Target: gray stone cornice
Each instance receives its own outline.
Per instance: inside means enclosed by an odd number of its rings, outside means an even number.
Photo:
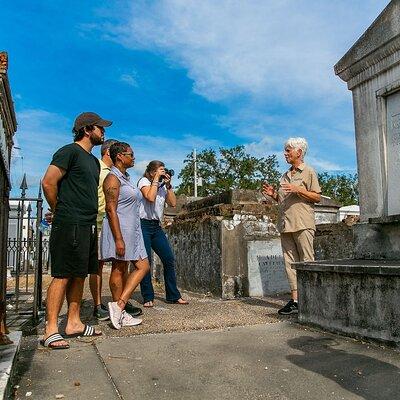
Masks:
[[[347,85],[350,90],[362,83],[379,75],[400,63],[400,36],[398,39],[398,47],[395,51],[384,58],[381,58],[373,64],[371,59],[371,66],[366,61],[365,65],[365,69],[362,69],[357,73],[350,77],[347,81]],[[348,71],[349,73],[355,71]]]
[[[343,80],[348,83],[350,89],[364,81],[372,78],[376,75],[390,68],[399,62],[400,38],[400,0],[392,0],[367,30],[334,67],[336,74]]]
[[[0,73],[0,109],[1,117],[3,124],[7,137],[7,141],[12,145],[13,141],[12,138],[17,129],[17,124],[14,107],[14,104],[12,100],[11,92],[7,75],[3,73]]]
[[[0,155],[0,168],[6,170],[6,177],[8,180],[7,185],[11,188],[9,177],[9,164],[11,156],[11,151],[13,144],[13,137],[17,129],[17,124],[12,96],[7,73],[8,67],[8,56],[6,52],[0,52],[0,119],[4,129],[5,143],[6,148],[2,148]]]

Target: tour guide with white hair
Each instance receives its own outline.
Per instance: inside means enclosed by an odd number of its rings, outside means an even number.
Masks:
[[[305,138],[291,138],[286,141],[284,149],[284,155],[287,163],[291,165],[290,169],[282,175],[278,191],[268,183],[263,184],[263,195],[271,197],[279,203],[278,229],[281,235],[281,242],[287,275],[291,290],[292,298],[278,313],[283,315],[298,313],[297,296],[297,279],[295,269],[291,268],[293,262],[304,261],[314,261],[313,243],[315,232],[314,204],[321,200],[321,190],[316,172],[309,166],[304,163],[304,158],[308,146]]]

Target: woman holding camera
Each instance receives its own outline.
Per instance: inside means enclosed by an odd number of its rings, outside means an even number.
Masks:
[[[171,247],[165,234],[161,227],[165,202],[172,207],[176,207],[176,198],[171,183],[171,177],[165,169],[165,165],[161,161],[153,160],[147,166],[143,177],[139,180],[138,185],[143,197],[140,207],[140,213],[141,225],[144,242],[149,260],[151,260],[151,250],[153,249],[160,258],[163,264],[166,299],[169,302],[179,304],[189,304],[186,300],[182,299],[181,295],[177,287],[175,269],[175,262],[173,253]],[[144,307],[153,307],[154,303],[154,291],[151,279],[150,271],[143,279],[141,283],[141,291],[144,301]]]

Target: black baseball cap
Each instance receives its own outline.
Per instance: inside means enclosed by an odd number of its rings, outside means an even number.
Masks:
[[[77,116],[75,120],[73,129],[76,131],[86,126],[93,125],[95,125],[103,127],[109,127],[112,123],[112,121],[106,120],[102,118],[97,114],[93,112],[84,112]]]

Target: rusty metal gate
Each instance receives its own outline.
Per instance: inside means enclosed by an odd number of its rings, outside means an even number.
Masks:
[[[37,198],[26,197],[27,184],[25,174],[20,187],[22,196],[15,198],[10,198],[9,226],[7,244],[7,291],[6,295],[7,303],[7,318],[8,324],[12,318],[24,319],[31,317],[36,321],[42,309],[42,275],[49,267],[49,242],[47,232],[43,232],[43,200],[40,185]]]

